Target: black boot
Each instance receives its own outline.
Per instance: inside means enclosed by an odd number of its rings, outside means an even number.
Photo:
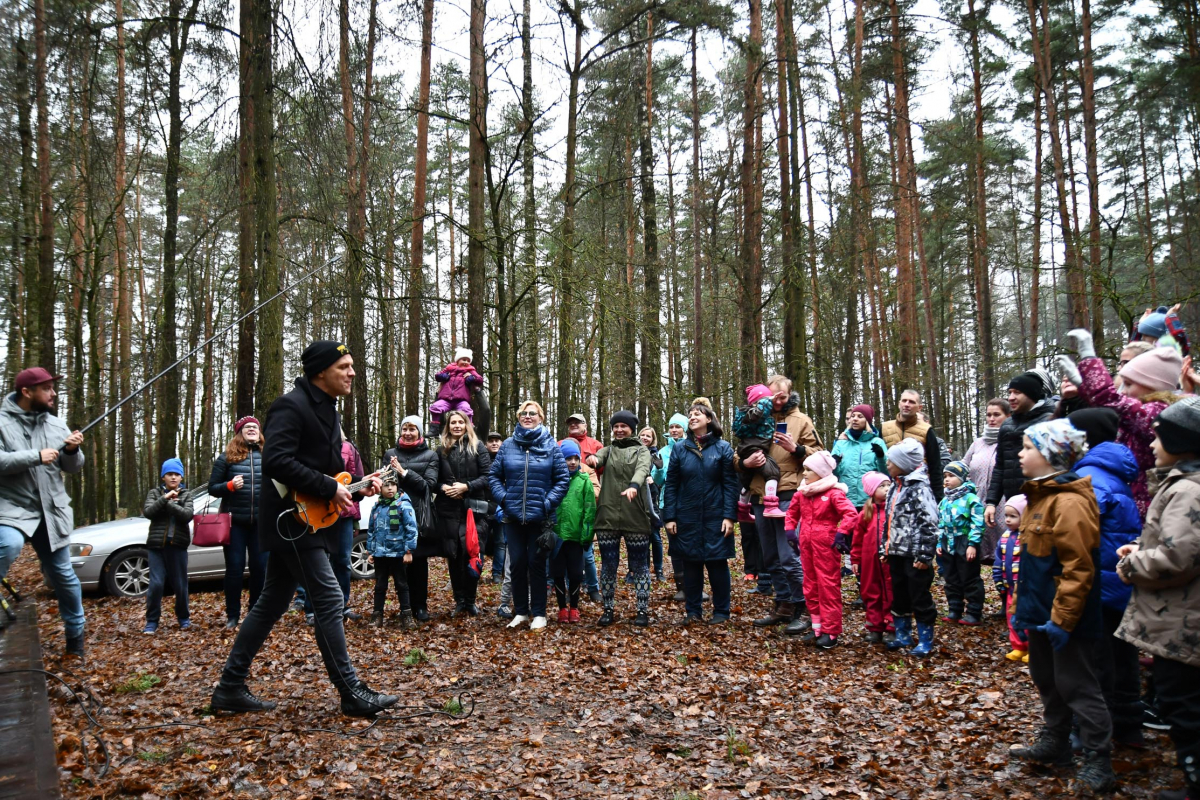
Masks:
[[[402,609],[400,613],[399,624],[402,630],[410,630],[416,627],[416,622],[415,624],[413,613],[410,609]]]
[[[1033,743],[1027,746],[1014,747],[1009,750],[1010,756],[1021,760],[1058,766],[1066,766],[1071,764],[1073,758],[1069,739],[1069,735],[1058,734],[1046,728],[1042,728]]]
[[[1116,777],[1112,765],[1110,753],[1085,750],[1082,757],[1082,762],[1076,773],[1076,781],[1094,793],[1111,791],[1116,786]]]
[[[262,700],[253,695],[244,684],[229,686],[222,684],[218,684],[211,697],[210,704],[212,710],[234,713],[242,713],[274,710],[277,706],[274,702]]]
[[[757,627],[770,627],[778,624],[791,623],[795,610],[795,605],[791,602],[784,602],[776,601],[773,611],[765,617],[754,620],[752,624]]]
[[[395,704],[398,698],[394,696],[375,692],[361,682],[356,682],[351,685],[340,690],[341,696],[341,710],[344,715],[356,717],[373,718],[380,712]]]
[[[465,615],[467,612],[467,601],[462,598],[456,598],[454,610],[451,612],[450,617],[455,618]]]
[[[76,636],[68,636],[66,640],[65,649],[65,654],[76,657],[81,660],[85,660],[85,646],[83,633]]]
[[[606,609],[597,621],[597,625],[600,627],[606,627],[614,623],[616,619],[615,612],[611,609]]]
[[[812,623],[810,618],[806,617],[798,617],[788,624],[783,631],[785,635],[792,636],[801,635],[812,630]]]
[[[377,611],[372,614],[370,624],[374,627],[383,627],[384,623],[384,616],[382,611]]]

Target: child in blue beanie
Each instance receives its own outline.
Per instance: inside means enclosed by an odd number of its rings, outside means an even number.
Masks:
[[[181,629],[185,630],[191,627],[188,603],[188,548],[191,542],[190,524],[193,516],[192,495],[183,482],[184,468],[179,458],[170,458],[163,463],[160,473],[160,484],[148,492],[142,513],[150,521],[146,545],[149,565],[149,585],[146,596],[146,619],[143,634],[153,634],[158,630],[161,613],[161,601],[168,582],[175,593],[175,612]]]

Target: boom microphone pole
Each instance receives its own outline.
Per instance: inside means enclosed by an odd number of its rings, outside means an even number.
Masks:
[[[151,378],[144,384],[83,427],[79,433],[85,433],[130,401],[142,393],[164,376],[171,372],[215,340],[228,332],[241,322],[294,288],[302,282],[318,272],[331,267],[343,260],[343,256],[338,255],[306,273],[287,286],[282,288],[275,294],[257,305]]]

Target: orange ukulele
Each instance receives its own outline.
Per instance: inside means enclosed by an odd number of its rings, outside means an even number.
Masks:
[[[339,519],[340,513],[333,501],[319,498],[297,491],[292,491],[291,496],[294,507],[292,512],[294,519],[308,527],[311,534],[333,525]],[[349,492],[354,493],[371,484],[373,477],[385,478],[396,474],[390,466],[378,472],[367,476],[355,483],[350,473],[342,472],[332,477],[336,481],[345,486]]]

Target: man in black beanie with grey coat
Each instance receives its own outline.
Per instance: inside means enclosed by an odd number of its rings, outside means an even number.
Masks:
[[[347,507],[356,497],[330,476],[343,472],[341,424],[336,398],[349,395],[354,376],[353,359],[346,345],[332,341],[316,341],[301,356],[305,376],[296,378],[293,390],[278,398],[267,413],[263,433],[262,473],[275,487],[261,493],[258,519],[260,548],[270,554],[263,591],[241,626],[211,701],[213,711],[240,712],[273,710],[275,703],[256,698],[245,685],[252,662],[277,621],[287,610],[299,584],[304,587],[312,603],[315,617],[314,631],[327,674],[341,696],[341,711],[348,716],[370,717],[396,703],[398,697],[374,692],[359,680],[349,659],[343,624],[344,599],[329,562],[326,530],[312,530],[294,517],[290,490],[332,502],[339,509]],[[370,496],[378,492],[382,484],[377,477],[359,495]]]

